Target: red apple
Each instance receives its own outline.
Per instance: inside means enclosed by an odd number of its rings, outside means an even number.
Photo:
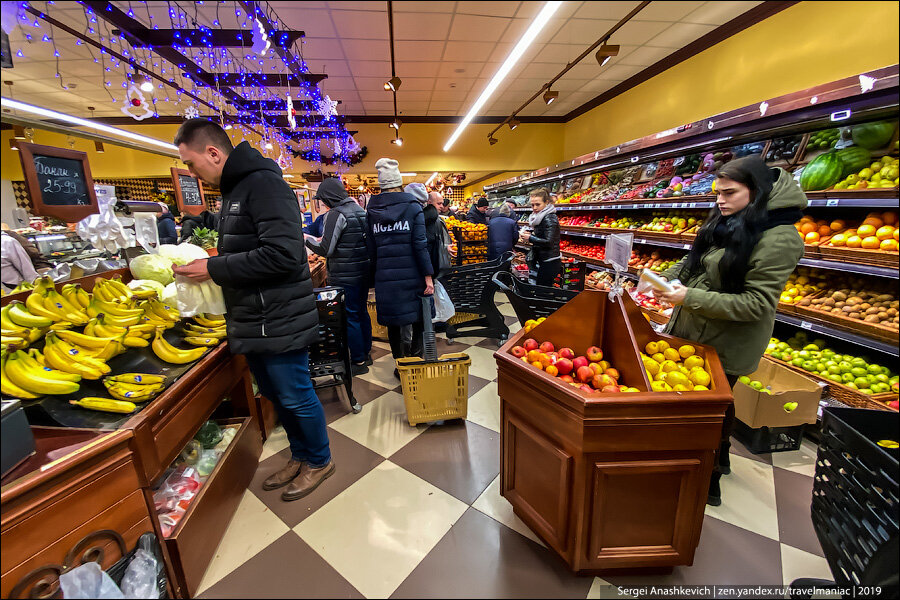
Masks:
[[[529,338],[524,341],[522,345],[526,351],[536,350],[540,347],[537,341],[531,338]]]
[[[511,354],[516,357],[520,358],[526,355],[527,351],[521,346],[514,346],[511,350]]]
[[[567,358],[560,358],[556,361],[555,365],[561,375],[566,376],[573,371],[574,366],[571,360]]]
[[[595,390],[588,385],[584,384],[580,385],[578,388],[587,393],[593,393]]]
[[[888,407],[892,408],[896,410],[900,407],[900,400],[891,400],[886,403]]]
[[[585,356],[579,356],[573,360],[573,365],[576,370],[580,367],[584,366],[588,366],[589,362]]]
[[[601,389],[601,392],[606,393],[617,393],[621,392],[621,390],[620,386],[616,385],[607,385]]]
[[[569,359],[571,360],[575,358],[575,355],[572,349],[566,347],[559,349],[559,357]]]
[[[600,362],[603,358],[603,353],[601,349],[595,346],[592,346],[587,349],[586,356],[590,362]]]
[[[571,384],[574,383],[574,379],[569,375],[568,374],[564,374],[559,377],[562,382]],[[557,365],[556,364],[557,368],[559,367],[558,363]]]
[[[603,370],[600,365],[601,364],[596,362],[592,362],[587,366],[590,366],[594,371],[595,375],[603,372]]]
[[[593,379],[594,375],[594,371],[587,365],[578,367],[576,374],[576,379],[583,383],[588,383]]]
[[[549,353],[554,351],[555,350],[554,346],[551,342],[547,341],[542,343],[541,343],[539,347],[540,351],[544,353]]]
[[[608,375],[612,378],[616,380],[618,380],[620,376],[620,375],[617,369],[613,368],[609,368],[604,371],[604,373]]]
[[[607,374],[603,373],[594,376],[592,380],[592,384],[595,388],[600,389],[610,385],[616,385],[616,381]]]

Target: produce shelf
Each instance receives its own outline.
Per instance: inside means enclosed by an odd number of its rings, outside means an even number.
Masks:
[[[804,258],[799,261],[800,265],[812,267],[829,269],[867,275],[897,279],[900,275],[900,271],[896,268],[871,266],[867,265],[817,259],[810,259]]]
[[[778,312],[776,316],[776,321],[798,327],[802,329],[872,349],[896,357],[900,356],[897,346],[886,342],[878,341],[862,335],[836,329],[823,323],[807,318],[802,318]]]

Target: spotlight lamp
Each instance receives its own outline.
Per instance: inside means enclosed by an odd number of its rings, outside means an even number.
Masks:
[[[494,145],[495,144],[498,142],[498,139],[494,138],[493,136],[489,136],[488,140],[490,145]]]
[[[551,104],[553,102],[558,99],[559,93],[558,91],[550,90],[549,89],[543,94],[543,99],[547,105]]]
[[[597,61],[601,67],[608,63],[614,56],[618,55],[620,49],[620,45],[615,45],[603,44],[598,50],[595,56]]]
[[[95,147],[95,151],[98,153],[104,153],[105,149],[103,144],[100,140],[96,140],[94,141]]]
[[[508,121],[508,125],[510,129],[510,130],[514,130],[519,126],[520,122],[519,120],[514,117]]]
[[[391,124],[389,126],[394,129],[399,130],[400,126],[402,125],[402,121],[398,118],[395,118]]]
[[[402,82],[400,78],[395,75],[389,80],[384,84],[384,89],[387,91],[392,91],[396,92],[400,87]]]
[[[402,146],[403,144],[403,139],[400,137],[396,137],[395,139],[391,140],[391,143],[394,144],[398,146]]]

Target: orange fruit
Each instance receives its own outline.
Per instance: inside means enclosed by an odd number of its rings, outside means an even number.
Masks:
[[[535,361],[531,363],[534,367],[540,370],[543,370],[543,367],[540,361]]]
[[[815,243],[819,241],[820,237],[819,233],[813,231],[806,234],[804,238],[805,243],[810,244]]]
[[[895,228],[887,225],[880,228],[876,231],[876,237],[880,240],[886,240],[892,237]]]
[[[861,244],[862,249],[880,249],[880,242],[877,237],[873,236],[869,236],[862,239]]]
[[[831,230],[836,233],[843,231],[846,227],[846,223],[841,220],[834,220],[830,225]]]
[[[805,235],[817,231],[817,225],[812,222],[804,222],[800,228],[800,232]]]
[[[900,241],[900,228],[893,230],[893,239],[896,241]]]
[[[882,219],[885,225],[889,225],[896,226],[898,223],[898,217],[897,213],[891,212],[886,212],[882,214]]]
[[[887,239],[880,242],[880,249],[883,251],[894,252],[898,252],[898,241],[895,239]]]
[[[863,224],[858,228],[857,233],[858,237],[865,238],[874,236],[878,228],[871,224]]]
[[[818,228],[818,235],[822,238],[831,235],[832,231],[830,227],[827,225],[823,225]]]
[[[850,248],[858,248],[861,246],[862,240],[858,235],[854,235],[847,238],[846,242],[846,246]]]
[[[863,222],[863,226],[871,226],[877,229],[878,228],[883,226],[884,222],[877,213],[871,213]]]

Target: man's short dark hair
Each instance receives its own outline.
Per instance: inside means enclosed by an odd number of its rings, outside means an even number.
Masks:
[[[183,144],[193,148],[200,144],[204,146],[211,145],[228,154],[234,149],[228,134],[217,124],[204,118],[193,118],[182,123],[174,139],[174,145],[179,146]]]

